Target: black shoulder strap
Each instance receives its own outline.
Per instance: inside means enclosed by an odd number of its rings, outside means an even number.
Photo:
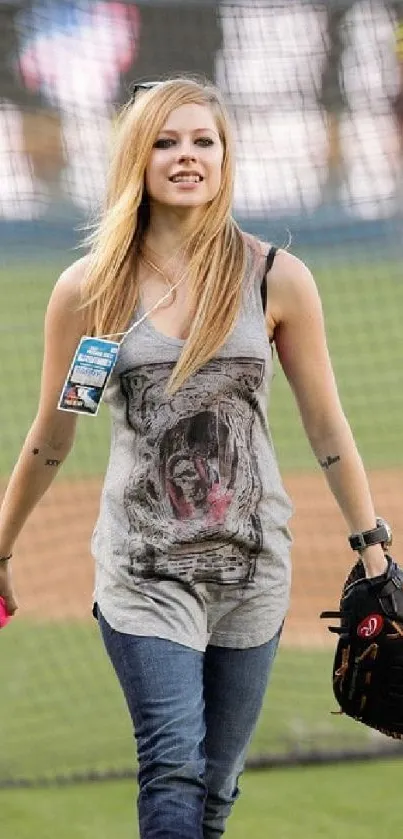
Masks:
[[[271,270],[277,250],[276,246],[271,246],[266,257],[265,264],[264,273],[261,285],[261,293],[262,305],[264,313],[266,312],[267,300],[267,273]]]

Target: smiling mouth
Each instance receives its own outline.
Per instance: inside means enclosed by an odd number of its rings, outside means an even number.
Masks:
[[[169,178],[170,182],[175,183],[199,183],[203,181],[203,176],[196,174],[179,174],[173,176]]]

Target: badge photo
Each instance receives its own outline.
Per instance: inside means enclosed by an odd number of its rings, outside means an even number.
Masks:
[[[99,338],[83,337],[78,346],[58,403],[58,409],[93,416],[97,414],[108,380],[116,362],[120,343]]]

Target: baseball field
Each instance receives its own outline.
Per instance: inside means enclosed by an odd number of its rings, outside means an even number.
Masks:
[[[21,611],[0,638],[2,685],[0,700],[0,780],[119,768],[132,765],[133,748],[125,710],[90,617],[92,565],[88,546],[108,451],[108,417],[104,410],[97,419],[81,418],[76,446],[56,482],[30,520],[20,540],[13,567]],[[352,558],[345,544],[345,526],[305,439],[293,400],[280,369],[276,369],[270,413],[273,436],[287,488],[294,502],[294,576],[291,608],[267,701],[251,753],[342,747],[350,743],[376,745],[377,738],[358,726],[330,713],[335,708],[329,685],[331,639],[318,618],[319,610],[335,606],[340,585]],[[342,399],[369,474],[376,507],[394,526],[396,558],[402,555],[403,541],[403,332],[401,325],[403,286],[399,261],[364,259],[362,255],[346,263],[326,255],[315,258],[314,270],[324,305],[330,349]],[[243,783],[244,792],[228,837],[267,837],[270,827],[278,839],[291,837],[333,839],[342,835],[385,837],[397,828],[398,812],[391,807],[387,824],[374,828],[389,801],[397,798],[398,762],[390,761],[247,774]],[[14,260],[0,267],[0,372],[2,445],[0,451],[0,475],[5,483],[35,411],[40,375],[43,314],[50,291],[63,264],[51,258],[41,261]],[[131,781],[43,790],[6,790],[0,793],[0,809],[7,836],[23,839],[33,836],[79,839],[133,836],[133,791]],[[357,802],[366,800],[365,814]]]
[[[400,796],[401,792],[401,762],[391,761],[375,762],[246,773],[241,783],[242,795],[229,822],[226,839],[307,839],[340,839],[347,836],[356,839],[388,839],[392,836],[399,836],[401,828]],[[0,809],[5,836],[15,839],[55,839],[134,839],[138,838],[134,814],[134,798],[136,790],[131,780],[106,783],[79,785],[56,789],[0,791]]]

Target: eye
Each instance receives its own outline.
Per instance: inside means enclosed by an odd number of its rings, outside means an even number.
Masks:
[[[196,141],[197,144],[202,146],[204,147],[211,146],[215,143],[214,142],[210,137],[199,137]]]
[[[154,144],[154,148],[163,149],[169,148],[173,145],[175,141],[171,138],[159,138]]]

